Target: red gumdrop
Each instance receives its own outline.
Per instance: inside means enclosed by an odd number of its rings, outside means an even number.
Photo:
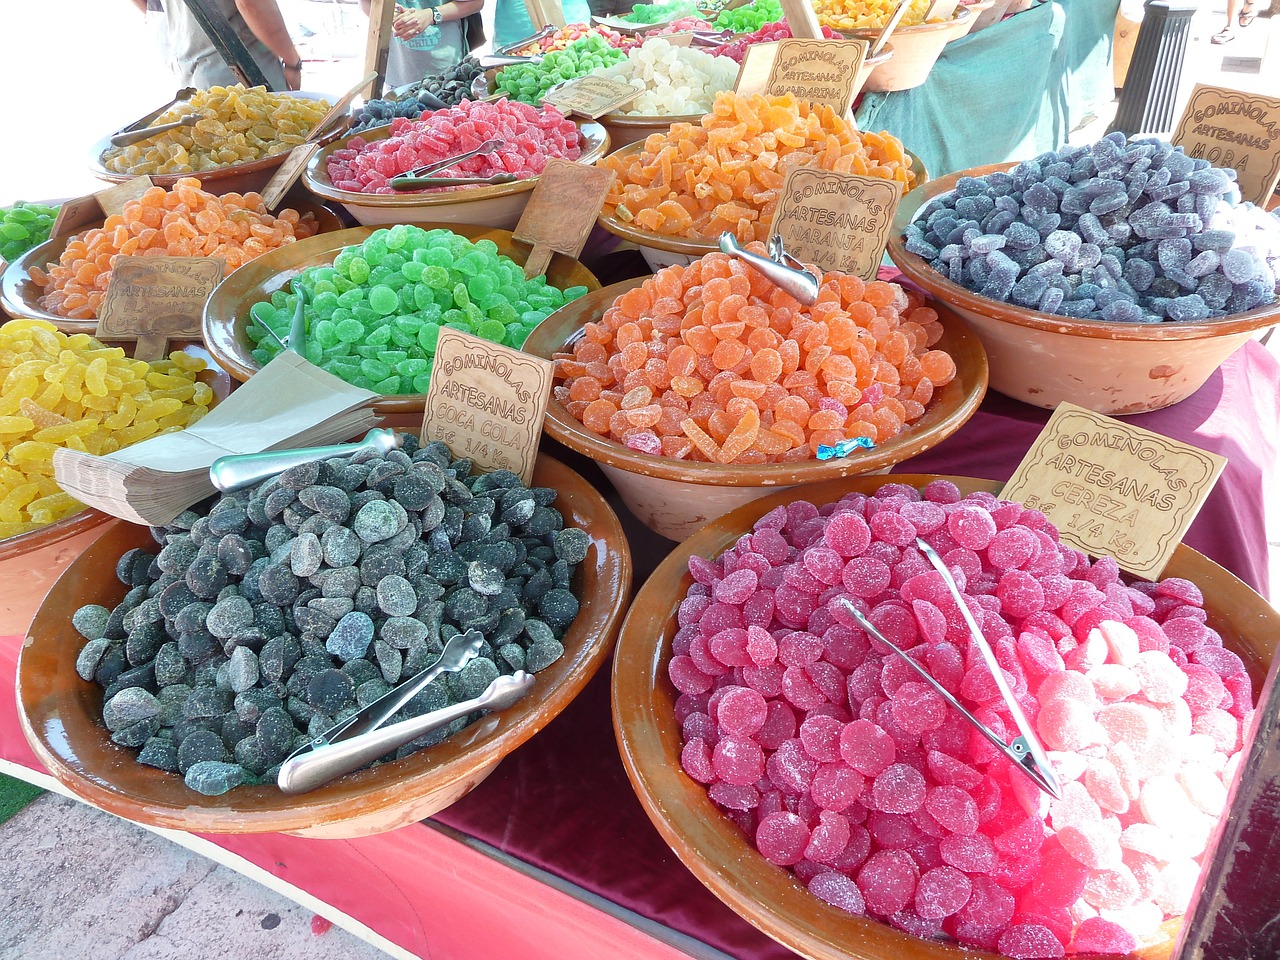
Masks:
[[[691,555],[688,564],[689,570],[695,581],[710,586],[714,585],[720,578],[722,574],[722,567],[719,562],[710,560],[697,555]]]
[[[778,661],[789,667],[804,667],[821,659],[823,652],[822,639],[806,631],[798,630],[788,632],[777,641]]]
[[[748,635],[746,630],[739,627],[723,629],[710,637],[707,642],[711,653],[719,663],[729,667],[753,666],[754,662],[747,652]]]
[[[859,870],[856,880],[869,912],[883,916],[891,915],[910,903],[915,893],[918,876],[918,867],[906,852],[895,850],[882,850],[871,855]]]
[[[856,720],[845,726],[840,735],[840,752],[842,759],[854,769],[867,776],[876,776],[892,764],[896,754],[895,742],[879,727],[869,720]]]
[[[917,501],[903,504],[899,511],[901,516],[910,522],[920,536],[928,535],[943,526],[946,521],[946,512],[935,503],[928,501]]]
[[[698,622],[699,631],[703,637],[708,638],[725,629],[739,628],[743,626],[742,618],[740,609],[731,605],[713,602],[706,608]]]
[[[719,728],[714,720],[707,713],[695,712],[686,716],[681,725],[683,739],[687,742],[699,737],[712,746],[718,741],[720,734]]]
[[[847,712],[843,708],[848,707],[846,679],[846,674],[838,667],[825,661],[820,661],[806,665],[805,670],[811,681],[822,693],[829,703],[820,708],[839,708],[843,719],[848,719]]]
[[[863,556],[851,559],[846,563],[842,572],[842,583],[852,596],[869,600],[878,596],[890,586],[891,572],[887,564],[875,558]]]
[[[1002,612],[1009,617],[1021,619],[1045,609],[1046,604],[1044,591],[1037,579],[1030,574],[1020,570],[1009,570],[1000,577],[996,593],[1001,605]]]
[[[998,938],[998,949],[1013,960],[1049,960],[1065,956],[1065,948],[1055,934],[1042,924],[1027,923],[1009,927]]]
[[[828,585],[836,583],[840,580],[844,564],[844,560],[838,552],[828,547],[820,546],[813,546],[806,549],[803,555],[802,562],[805,570],[815,578],[823,583]]]
[[[923,804],[926,794],[926,786],[924,778],[918,770],[904,763],[892,764],[875,777],[871,789],[871,806],[883,812],[905,814],[916,810]]]
[[[1029,902],[1050,907],[1071,907],[1083,894],[1091,871],[1069,854],[1055,835],[1048,838],[1041,849],[1042,869],[1034,879],[1025,897]]]
[[[924,600],[936,605],[950,601],[951,595],[941,574],[937,571],[930,568],[927,572],[923,572],[904,581],[900,588],[901,599],[909,603],[916,600]],[[968,575],[963,573],[957,583],[963,591],[963,582]],[[904,559],[899,565],[898,570],[908,562]]]
[[[730,783],[722,780],[712,784],[708,792],[710,799],[720,807],[728,810],[742,812],[754,810],[758,805],[760,798],[760,794],[757,788],[752,785]]]
[[[959,502],[962,496],[958,487],[950,481],[940,479],[929,482],[921,492],[927,501],[944,504],[951,504]]]
[[[768,758],[766,762],[766,772],[770,780],[778,787],[787,792],[806,795],[819,765],[805,754],[799,740],[795,738],[782,742]]]
[[[695,713],[706,713],[709,697],[705,694],[682,694],[677,697],[673,707],[674,712],[677,722],[683,723],[688,716]]]
[[[982,774],[975,768],[943,751],[931,750],[927,754],[928,769],[933,778],[941,785],[955,786],[966,792],[975,788],[982,781]],[[965,732],[967,742],[967,724]]]
[[[1181,578],[1166,578],[1156,584],[1155,593],[1158,596],[1175,598],[1183,603],[1198,606],[1203,606],[1204,598],[1200,588],[1192,582]]]
[[[1101,917],[1088,917],[1076,929],[1072,945],[1074,952],[1087,954],[1126,955],[1135,950],[1138,944],[1136,938],[1119,924]]]
[[[890,510],[882,510],[870,518],[869,525],[874,539],[900,548],[914,543],[917,535],[916,529],[911,522],[899,514]]]
[[[803,667],[787,667],[783,673],[782,684],[782,695],[788,702],[801,711],[808,711],[827,701],[823,692],[813,681]]]
[[[1048,637],[1039,632],[1025,631],[1018,635],[1015,646],[1020,659],[1030,676],[1041,678],[1049,674],[1064,670],[1063,659],[1052,642]]]
[[[976,506],[965,505],[951,511],[947,518],[946,529],[958,545],[977,551],[985,550],[997,532],[995,523],[988,511]]]
[[[820,762],[832,762],[840,760],[840,737],[844,724],[833,717],[820,715],[807,717],[800,725],[799,736],[802,745],[809,756]]]
[[[742,608],[742,617],[744,624],[765,627],[769,626],[773,621],[775,608],[773,589],[758,589],[744,604]]]
[[[926,796],[925,808],[938,823],[952,833],[966,836],[974,833],[978,827],[978,813],[977,806],[972,797],[958,786],[942,784],[931,788]]]
[[[786,539],[777,529],[757,527],[756,532],[752,534],[752,544],[753,550],[766,558],[772,565],[777,566],[786,561],[791,553],[791,548]]]
[[[911,849],[927,841],[930,837],[913,822],[913,816],[887,813],[873,810],[867,816],[866,825],[877,847],[883,849]]]
[[[770,632],[759,625],[751,624],[746,629],[747,635],[745,649],[747,655],[753,665],[759,667],[765,666],[772,663],[777,659],[778,649],[778,644]]]
[[[835,812],[824,809],[819,815],[818,823],[812,827],[809,841],[805,850],[805,858],[820,863],[828,864],[844,851],[849,842],[851,831],[851,826],[846,818]]]
[[[842,557],[850,558],[860,556],[871,543],[872,537],[871,529],[863,517],[856,512],[851,510],[835,513],[827,520],[823,534],[824,543]]]
[[[946,641],[947,635],[947,619],[937,605],[927,600],[919,599],[911,601],[911,609],[921,636],[926,643],[935,644]]]
[[[821,765],[815,773],[810,790],[810,797],[820,809],[838,812],[845,810],[862,796],[866,786],[865,777],[842,762],[834,762]]]
[[[803,563],[789,565],[784,569],[783,583],[788,587],[805,594],[819,595],[826,590],[829,585],[815,577],[804,567]]]
[[[923,682],[909,681],[899,686],[892,699],[894,718],[906,731],[919,735],[939,727],[945,722],[947,711],[947,704],[933,687]]]
[[[1254,707],[1252,680],[1247,674],[1238,674],[1222,678],[1228,696],[1231,697],[1231,704],[1226,709],[1239,720],[1245,721]],[[1245,723],[1246,729],[1249,724]]]
[[[944,862],[970,874],[988,874],[995,869],[997,860],[994,848],[989,837],[981,833],[974,833],[969,835],[956,834],[942,839],[939,846],[940,854]]]
[[[755,735],[755,739],[765,750],[776,750],[782,743],[795,737],[797,732],[796,716],[791,707],[779,700],[770,700],[767,705],[767,714],[764,722]]]
[[[709,784],[715,781],[716,777],[711,759],[711,749],[705,740],[696,738],[687,742],[684,746],[681,753],[681,765],[684,770],[691,778],[700,783]]]
[[[837,623],[828,628],[822,636],[824,650],[823,659],[846,672],[850,672],[865,661],[871,645],[865,633],[856,631],[841,623]]]
[[[724,736],[716,743],[712,753],[712,767],[719,778],[732,784],[749,785],[756,783],[765,773],[765,760],[763,750],[758,743],[750,739]]]
[[[745,738],[751,737],[759,731],[767,718],[768,710],[765,698],[757,691],[749,687],[734,687],[726,690],[719,700],[716,710],[716,717],[726,737]]]
[[[865,915],[866,906],[863,896],[856,883],[842,873],[832,871],[818,874],[808,882],[808,890],[815,896],[829,904],[854,915]]]
[[[757,848],[764,857],[774,863],[783,866],[789,866],[799,862],[802,858],[810,837],[810,830],[805,821],[795,814],[787,812],[778,812],[762,818],[756,828],[755,839]]]
[[[871,610],[867,617],[883,636],[902,649],[907,649],[919,642],[920,636],[915,617],[911,609],[900,601],[889,600],[879,604]]]
[[[677,624],[681,627],[696,625],[699,619],[711,602],[708,597],[699,597],[689,596],[682,601],[677,611]]]
[[[1227,695],[1227,690],[1221,677],[1207,666],[1199,663],[1190,663],[1183,669],[1188,679],[1188,685],[1183,697],[1194,715],[1212,708],[1221,707]]]
[[[775,616],[779,623],[797,629],[804,628],[817,606],[816,594],[803,592],[787,585],[779,586],[774,594]]]
[[[1190,663],[1206,667],[1224,679],[1232,677],[1246,675],[1247,671],[1241,658],[1233,652],[1223,647],[1214,645],[1207,645],[1189,654]]]
[[[701,671],[689,656],[678,656],[671,659],[668,668],[668,673],[672,683],[681,693],[692,694],[704,693],[711,689],[713,678]]]
[[[783,689],[782,681],[785,671],[785,667],[779,663],[774,662],[760,667],[748,667],[742,668],[743,682],[760,692],[766,699],[780,696]]]
[[[944,865],[929,870],[922,874],[917,884],[914,901],[916,913],[923,919],[941,919],[959,912],[969,900],[972,889],[971,881],[964,873],[951,866]]]
[[[712,589],[715,601],[728,604],[739,605],[744,604],[757,589],[758,585],[758,577],[755,571],[745,568],[738,568],[715,584]]]
[[[1038,855],[1044,842],[1045,827],[1043,819],[1038,816],[1030,816],[1004,831],[994,838],[994,845],[998,853],[1023,857]]]

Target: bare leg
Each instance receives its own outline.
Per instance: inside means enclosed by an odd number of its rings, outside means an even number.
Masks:
[[[1223,29],[1211,37],[1211,42],[1215,44],[1225,44],[1234,38],[1234,28],[1238,11],[1240,4],[1240,0],[1227,0],[1226,24]]]

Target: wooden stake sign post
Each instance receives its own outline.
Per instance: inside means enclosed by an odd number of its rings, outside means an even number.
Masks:
[[[613,170],[552,158],[547,163],[513,234],[513,238],[533,246],[525,265],[525,276],[531,278],[545,273],[553,253],[558,252],[574,258],[580,255],[615,177]]]
[[[524,0],[526,10],[535,31],[546,25],[562,28],[566,26],[566,20],[559,0]]]
[[[153,184],[149,176],[144,175],[82,197],[66,201],[61,205],[51,230],[51,237],[63,236],[82,230],[109,216],[121,214],[125,204],[142,196]]]
[[[895,181],[806,167],[796,167],[789,171],[783,183],[781,198],[772,224],[770,236],[780,236],[788,253],[807,263],[812,263],[823,269],[852,274],[869,281],[874,279],[881,264],[895,210],[902,193],[902,186]]]
[[[1171,142],[1182,147],[1189,157],[1206,159],[1214,165],[1235,169],[1243,199],[1261,206],[1266,205],[1280,181],[1280,99],[1200,84],[1194,88]]]
[[[150,361],[160,359],[167,355],[170,339],[200,339],[202,310],[209,296],[224,276],[225,264],[221,258],[179,257],[122,257],[116,259],[106,297],[99,312],[96,335],[103,340],[137,340],[135,359]]]
[[[818,40],[823,38],[823,33],[811,0],[781,0],[784,17],[789,25],[793,38]]]
[[[421,436],[448,444],[456,455],[473,459],[481,470],[508,469],[520,476],[525,484],[530,484],[553,382],[553,363],[447,327],[440,330],[429,389],[426,397]]]
[[[585,118],[593,120],[636,99],[642,92],[624,81],[594,76],[586,76],[565,83],[550,91],[544,96],[543,101],[557,107],[563,113],[573,113]]]
[[[1071,404],[1060,404],[1000,495],[1041,511],[1057,526],[1061,540],[1092,556],[1112,556],[1125,571],[1153,581],[1159,577],[1225,466],[1225,458]]]

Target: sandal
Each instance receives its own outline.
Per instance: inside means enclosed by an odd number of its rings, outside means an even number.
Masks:
[[[1238,16],[1238,22],[1240,27],[1247,27],[1256,19],[1256,15],[1253,4],[1253,0],[1246,0]]]
[[[1219,45],[1227,43],[1233,40],[1235,36],[1232,28],[1227,27],[1210,37],[1211,44]]]

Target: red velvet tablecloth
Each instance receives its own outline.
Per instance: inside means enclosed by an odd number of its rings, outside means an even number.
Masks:
[[[680,864],[646,818],[625,776],[612,734],[607,671],[603,671],[559,718],[502,764],[486,782],[435,818],[438,822],[653,921],[744,960],[793,956],[729,911]],[[278,836],[208,838],[317,896],[420,957],[467,959],[511,956],[526,958],[677,957],[677,950],[572,897],[420,824],[387,835],[349,841],[317,841]],[[1251,340],[1194,397],[1166,410],[1130,419],[1141,426],[1224,455],[1229,464],[1185,540],[1227,568],[1266,596],[1268,585],[1264,491],[1275,488],[1280,369],[1263,347]],[[904,466],[905,470],[1007,479],[1040,430],[1049,414],[991,393],[973,419],[954,437]],[[0,757],[29,767],[36,764],[19,730],[12,695],[0,697]],[[638,585],[672,545],[639,527],[619,506],[635,553]],[[17,641],[0,641],[0,683],[11,692]],[[569,462],[608,487],[593,466],[559,451]]]

